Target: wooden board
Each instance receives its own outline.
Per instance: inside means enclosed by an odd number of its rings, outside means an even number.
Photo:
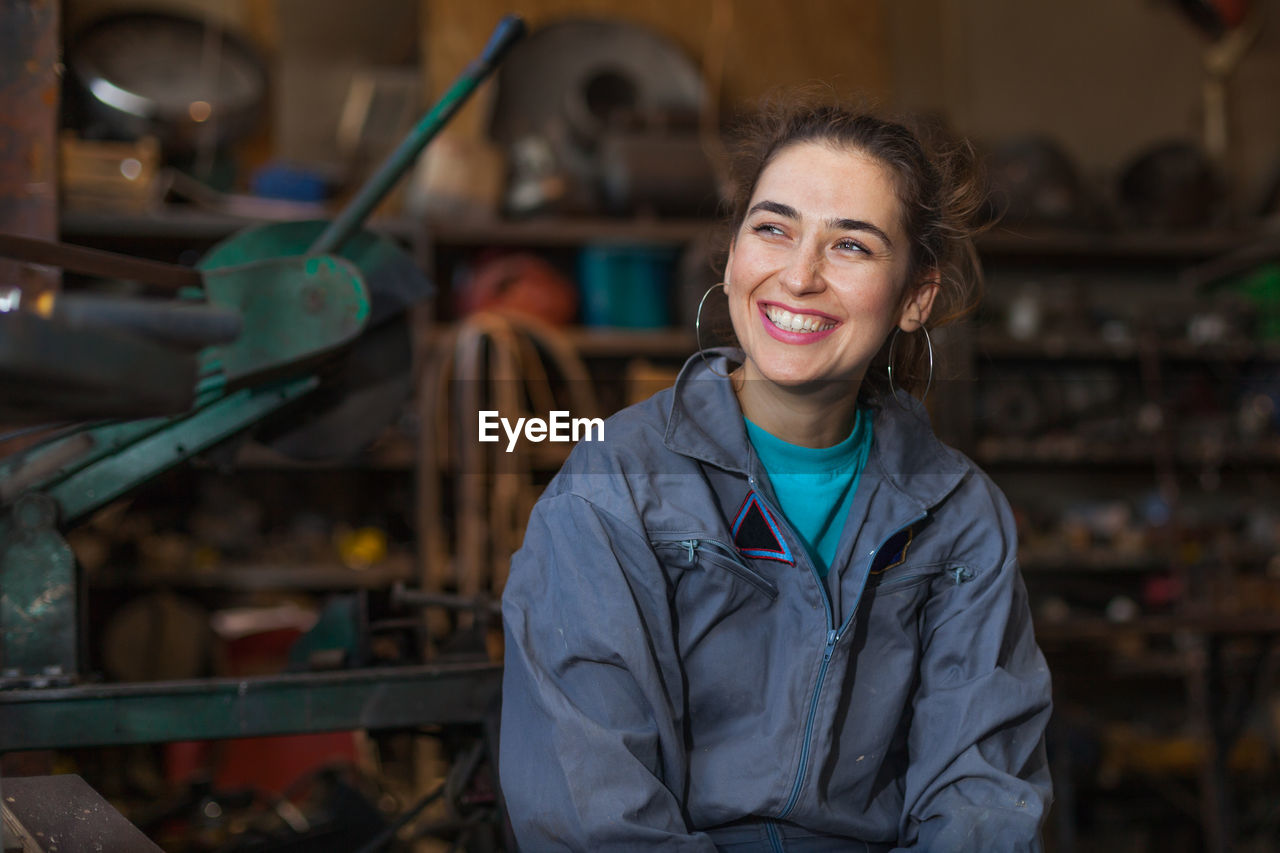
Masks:
[[[682,48],[702,69],[721,105],[731,113],[779,87],[818,82],[830,84],[836,92],[885,102],[891,85],[882,4],[873,0],[808,0],[782,6],[772,0],[569,0],[524,0],[517,8],[532,28],[564,17],[610,17],[648,27]],[[429,93],[439,94],[476,54],[501,16],[514,8],[504,0],[421,0],[420,21],[424,40],[422,52]],[[455,121],[455,133],[480,134],[486,113],[484,97],[478,97]]]
[[[6,778],[3,782],[3,801],[6,811],[10,812],[39,846],[22,848],[25,853],[30,850],[94,851],[134,851],[144,853],[161,850],[78,775],[64,775]]]

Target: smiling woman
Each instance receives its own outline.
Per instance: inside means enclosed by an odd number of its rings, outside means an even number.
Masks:
[[[1042,737],[1050,710],[1050,677],[1035,640],[1016,554],[1015,522],[1002,493],[967,458],[937,442],[922,404],[907,392],[922,386],[927,330],[972,308],[980,279],[972,249],[972,217],[981,199],[962,145],[938,154],[902,125],[830,105],[793,106],[753,126],[742,148],[724,285],[739,349],[702,352],[688,361],[674,387],[609,419],[604,441],[579,444],[535,507],[503,597],[506,647],[500,777],[517,838],[529,850],[940,851],[1036,851],[1051,790]]]
[[[939,285],[926,275],[919,281],[909,281],[909,244],[900,224],[898,200],[887,169],[868,156],[820,142],[802,142],[782,149],[759,177],[749,211],[734,237],[724,277],[732,321],[746,358],[738,373],[738,397],[746,417],[775,435],[804,446],[829,447],[849,433],[856,405],[858,388],[872,360],[894,327],[915,332],[927,318]]]
[[[832,297],[878,268],[880,280],[896,277],[898,318],[884,330],[899,326],[905,334],[950,323],[972,311],[980,300],[982,276],[972,238],[983,225],[978,220],[986,198],[970,144],[943,137],[932,128],[912,130],[904,125],[843,107],[820,103],[764,111],[740,131],[730,218],[733,234],[725,290],[732,282],[733,257],[751,246],[742,238],[762,232],[779,238],[799,236],[801,225],[830,240],[825,271]],[[931,359],[925,335],[909,334],[894,347],[898,357],[892,375],[901,391],[918,391],[928,383]],[[890,392],[886,345],[873,353],[868,378],[873,393]],[[787,260],[803,265],[781,281],[793,281],[805,262],[816,277],[824,257],[793,254]],[[823,215],[813,208],[807,221],[803,207],[771,196],[779,193],[832,209]],[[780,225],[757,220],[771,214],[784,220]],[[833,209],[841,202],[848,207],[843,212]],[[740,335],[744,327],[735,321],[735,329]],[[784,260],[775,251],[772,262]],[[804,187],[805,176],[814,186]]]

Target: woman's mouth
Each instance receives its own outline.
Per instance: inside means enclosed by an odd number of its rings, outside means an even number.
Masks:
[[[839,321],[823,315],[793,312],[778,305],[762,302],[758,307],[765,330],[774,338],[787,343],[812,343],[824,338],[839,325]]]
[[[834,328],[837,324],[825,318],[809,314],[794,313],[775,305],[764,305],[763,310],[770,323],[787,332],[811,333],[826,331]]]

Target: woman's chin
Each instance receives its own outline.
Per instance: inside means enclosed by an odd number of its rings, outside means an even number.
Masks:
[[[808,391],[833,386],[844,386],[856,384],[858,377],[846,376],[834,376],[808,369],[793,367],[771,367],[764,369],[758,369],[749,374],[749,378],[760,381],[793,391]]]

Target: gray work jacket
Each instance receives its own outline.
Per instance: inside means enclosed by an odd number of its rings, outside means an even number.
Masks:
[[[1003,494],[971,461],[934,438],[922,406],[875,405],[873,443],[828,579],[822,581],[778,507],[763,468],[751,449],[735,394],[695,355],[671,388],[606,420],[602,442],[581,442],[536,504],[502,599],[506,639],[499,777],[521,851],[700,850],[800,850],[1035,851],[1052,790],[1042,742],[1051,704],[1049,671],[1035,642],[1025,589],[1017,566],[1014,522]],[[720,353],[712,359],[722,373],[730,365]]]

